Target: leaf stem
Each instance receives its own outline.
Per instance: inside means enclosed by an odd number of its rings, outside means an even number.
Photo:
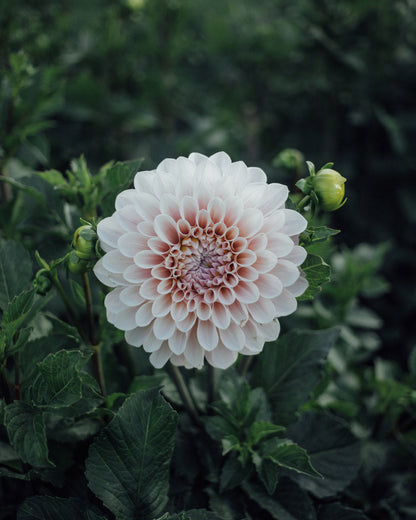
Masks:
[[[215,381],[214,374],[215,376],[214,367],[209,364],[207,364],[207,404],[209,405],[214,401],[215,397]]]
[[[170,363],[167,367],[168,372],[176,387],[184,405],[184,406],[194,423],[199,426],[202,426],[200,418],[197,410],[194,404],[191,396],[185,381],[178,367]]]
[[[297,212],[301,212],[304,208],[309,202],[311,198],[310,195],[306,195],[298,204],[297,210],[299,211]]]
[[[89,333],[89,337],[91,345],[94,346],[95,344],[94,325],[94,321],[92,309],[92,302],[91,291],[89,282],[88,273],[86,272],[82,274],[82,278],[83,286],[86,302],[86,308],[88,319]]]

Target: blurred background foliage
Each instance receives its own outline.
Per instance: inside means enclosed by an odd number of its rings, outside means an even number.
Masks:
[[[347,245],[389,243],[381,268],[392,289],[372,305],[386,322],[381,332],[384,354],[400,362],[407,357],[415,343],[416,292],[410,289],[415,286],[416,129],[416,30],[416,2],[412,0],[339,0],[264,0],[254,3],[248,0],[121,0],[61,1],[7,0],[0,5],[0,157],[2,173],[19,178],[21,168],[66,170],[71,159],[84,153],[92,170],[107,161],[145,158],[144,168],[151,168],[163,158],[198,150],[206,154],[224,148],[233,158],[264,167],[271,180],[293,184],[295,179],[290,171],[272,165],[274,157],[286,147],[297,148],[318,165],[332,159],[347,179],[348,207],[335,214],[332,224],[343,230],[342,241]]]

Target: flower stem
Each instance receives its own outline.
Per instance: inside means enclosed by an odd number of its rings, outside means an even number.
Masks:
[[[201,421],[197,410],[194,404],[188,388],[178,367],[170,363],[167,367],[168,372],[176,387],[184,405],[192,420],[199,426],[201,426]]]
[[[298,212],[301,212],[304,208],[309,202],[311,198],[310,195],[306,195],[298,204],[298,208],[297,206]]]
[[[208,364],[207,365],[207,404],[209,405],[214,401],[215,397],[215,381],[214,374],[215,376],[214,367]]]
[[[82,274],[83,287],[86,301],[86,308],[88,319],[89,333],[89,337],[91,345],[93,346],[95,345],[94,332],[94,322],[92,308],[92,300],[90,287],[89,280],[87,272]]]
[[[101,348],[102,344],[100,343],[96,345],[91,345],[94,352],[93,359],[92,357],[95,375],[100,387],[101,392],[105,398],[106,394],[106,390],[105,379],[103,369],[101,353]]]

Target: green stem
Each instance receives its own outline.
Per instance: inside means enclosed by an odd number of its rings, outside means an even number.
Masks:
[[[167,367],[168,372],[176,387],[184,405],[191,418],[197,426],[201,426],[201,421],[197,410],[194,404],[188,388],[178,367],[174,365],[170,364]]]
[[[298,204],[298,208],[297,206],[298,212],[301,212],[304,208],[309,202],[311,198],[310,195],[306,195]]]
[[[214,374],[215,376],[214,367],[208,364],[207,365],[207,404],[209,405],[214,401],[215,397],[215,381]]]
[[[88,318],[89,334],[90,341],[91,345],[95,346],[94,331],[94,321],[92,309],[92,299],[88,275],[85,271],[82,276],[83,286],[86,302],[86,309]]]
[[[106,394],[106,388],[102,362],[101,351],[102,344],[100,343],[96,345],[91,345],[94,352],[93,359],[93,363],[95,375],[97,379],[102,393],[105,398]]]
[[[241,375],[245,378],[251,365],[253,360],[253,356],[247,356],[242,366]]]

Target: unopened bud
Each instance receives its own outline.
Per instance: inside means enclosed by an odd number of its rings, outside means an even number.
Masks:
[[[93,260],[95,257],[95,247],[97,240],[97,235],[90,225],[85,225],[80,227],[75,231],[72,244],[74,248],[76,254],[80,259],[87,260]]]
[[[321,208],[326,211],[334,211],[340,208],[345,203],[346,199],[344,199],[345,193],[345,188],[344,184],[346,180],[343,176],[336,171],[331,169],[322,169],[312,178],[313,190],[318,198]]]

